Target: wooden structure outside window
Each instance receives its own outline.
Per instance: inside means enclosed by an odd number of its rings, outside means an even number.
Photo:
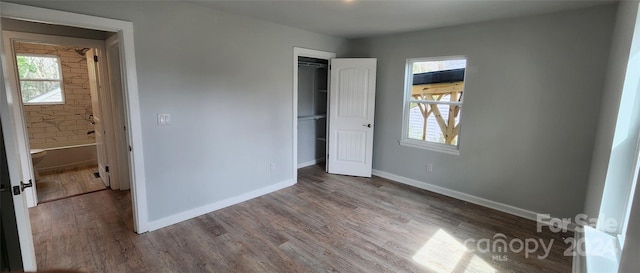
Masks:
[[[460,129],[460,124],[455,123],[460,114],[464,87],[464,69],[456,69],[452,70],[448,70],[417,74],[414,74],[411,94],[410,107],[413,108],[416,104],[420,111],[424,120],[422,130],[422,140],[427,142],[428,119],[433,115],[437,124],[437,128],[441,132],[445,139],[438,141],[451,145],[455,145]],[[449,111],[446,114],[442,111]]]

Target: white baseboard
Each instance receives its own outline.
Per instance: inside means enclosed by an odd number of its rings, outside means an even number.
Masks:
[[[535,221],[545,225],[550,225],[550,221],[538,221],[538,215],[544,213],[539,213],[528,210],[505,204],[486,199],[472,195],[424,182],[386,172],[373,169],[372,174],[374,175],[408,185],[440,194],[457,199],[482,206],[517,216]],[[575,231],[575,224],[571,223],[564,228],[570,231]]]
[[[297,166],[298,170],[299,168],[303,168],[305,167],[315,165],[322,162],[325,162],[326,159],[324,158],[319,158],[317,159],[302,163],[299,163]]]
[[[233,205],[270,193],[293,185],[295,184],[293,180],[288,180],[250,192],[246,193],[217,202],[197,208],[166,217],[161,219],[149,222],[148,227],[149,231],[155,230],[175,224],[193,218]]]
[[[572,261],[572,273],[583,273],[587,272],[586,259],[585,255],[580,255],[580,253],[574,253],[574,255]],[[578,248],[582,246],[578,245],[584,242],[584,233],[582,232],[575,232],[574,237],[574,241],[576,245],[571,246]],[[576,250],[575,248],[574,251]]]

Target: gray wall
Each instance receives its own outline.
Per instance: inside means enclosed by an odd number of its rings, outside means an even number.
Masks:
[[[155,220],[229,198],[281,182],[293,179],[292,121],[293,46],[339,52],[344,44],[343,40],[235,15],[188,3],[170,2],[103,2],[53,1],[49,2],[28,2],[33,5],[129,21],[134,24],[136,57],[140,99],[149,213],[149,220]],[[156,126],[156,113],[171,113],[173,123],[168,126]],[[273,162],[275,169],[271,173],[270,166]]]
[[[588,9],[401,34],[365,39],[355,42],[354,55],[378,58],[378,69],[374,145],[374,169],[414,179],[513,206],[558,217],[572,217],[583,210],[604,75],[606,70],[611,34],[615,13],[615,4]],[[464,54],[468,59],[459,156],[399,146],[398,142],[401,135],[405,62],[407,58],[447,56]],[[426,163],[433,163],[433,172],[426,173]]]
[[[374,161],[374,168],[533,211],[551,213],[556,216],[571,216],[582,211],[601,92],[615,10],[614,5],[597,8],[380,37],[356,41],[350,44],[350,56],[377,57],[379,62]],[[292,178],[291,135],[292,46],[297,46],[344,53],[345,41],[292,28],[256,20],[186,3],[164,2],[55,2],[26,2],[33,5],[130,21],[134,23],[147,177],[150,221],[231,197]],[[401,129],[405,58],[464,54],[469,57],[460,157],[398,146]],[[172,126],[156,127],[156,113],[172,113]],[[434,163],[434,171],[426,175],[425,163]],[[269,169],[272,162],[276,167],[272,174]]]
[[[630,76],[625,80],[628,73],[638,73],[640,66],[638,61],[630,62],[631,59],[637,59],[640,49],[640,44],[635,41],[632,49],[632,41],[634,32],[640,31],[640,29],[635,29],[638,10],[638,1],[622,1],[619,7],[613,37],[608,69],[602,98],[600,114],[585,206],[585,212],[592,217],[596,217],[602,212],[607,217],[612,217],[620,221],[625,210],[633,170],[631,165],[634,159],[640,119],[638,112],[638,98],[634,98],[637,93],[637,77]],[[603,202],[603,193],[607,194],[607,202]]]

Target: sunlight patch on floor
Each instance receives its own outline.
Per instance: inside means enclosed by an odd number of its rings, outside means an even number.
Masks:
[[[440,228],[416,253],[412,258],[417,263],[439,273],[460,272],[499,272],[495,269],[481,258],[471,252],[461,243],[452,236]]]
[[[499,271],[486,262],[481,258],[476,255],[473,255],[473,257],[470,262],[468,266],[466,267],[465,272],[486,272],[495,273],[499,272]]]

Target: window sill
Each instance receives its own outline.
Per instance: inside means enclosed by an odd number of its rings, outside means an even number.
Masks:
[[[427,150],[448,154],[453,155],[459,155],[460,153],[458,147],[449,145],[433,143],[423,142],[425,141],[419,141],[407,139],[399,140],[399,144],[402,146]]]

